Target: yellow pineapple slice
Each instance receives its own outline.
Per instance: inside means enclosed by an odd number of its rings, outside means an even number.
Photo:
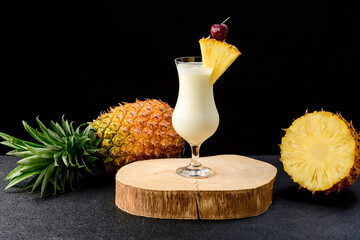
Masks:
[[[199,40],[201,51],[203,62],[205,68],[213,68],[213,69],[210,81],[211,84],[214,84],[218,79],[236,59],[237,57],[241,55],[240,51],[234,46],[223,41],[219,41],[211,38],[204,38]]]
[[[292,124],[286,131],[281,143],[281,159],[285,171],[290,175],[294,182],[297,182],[301,187],[309,190],[314,193],[319,192],[329,193],[335,191],[339,192],[346,187],[352,185],[360,173],[360,157],[359,138],[352,124],[347,122],[340,114],[334,114],[330,112],[322,111],[318,112],[316,111],[312,113],[307,113],[303,116],[295,120]]]

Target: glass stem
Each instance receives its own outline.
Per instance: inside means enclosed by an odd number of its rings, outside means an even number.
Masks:
[[[191,167],[200,167],[201,165],[199,157],[200,145],[191,145],[190,143],[192,155],[191,164],[190,162]]]

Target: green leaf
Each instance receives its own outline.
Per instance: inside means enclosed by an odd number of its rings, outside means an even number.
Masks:
[[[86,152],[90,154],[96,154],[102,149],[98,148],[92,148],[88,147],[87,149],[86,147]]]
[[[55,154],[54,155],[54,162],[55,160],[54,165],[55,166],[59,166],[61,164],[62,160],[62,155],[63,151],[60,151]]]
[[[38,117],[37,116],[36,120],[40,128],[45,135],[47,139],[55,145],[63,145],[61,137],[55,132],[49,129],[42,123]]]
[[[73,156],[70,154],[68,154],[68,158],[70,167],[75,167],[76,166],[73,162]]]
[[[68,152],[70,152],[74,151],[74,136],[66,136],[66,148]]]
[[[53,159],[51,158],[46,158],[40,157],[36,155],[33,155],[22,159],[17,162],[18,165],[32,166],[33,165],[47,165],[53,161]]]
[[[30,181],[26,183],[24,187],[21,189],[23,190],[33,187],[34,184],[37,178],[37,176],[34,176]]]
[[[72,134],[74,134],[75,133],[73,125],[74,121],[73,120],[70,124],[70,129]]]
[[[85,156],[89,156],[90,155],[84,147],[83,150],[82,155]]]
[[[79,125],[75,131],[75,132],[77,135],[81,135],[80,131],[83,126],[88,125],[88,123],[83,123]]]
[[[63,164],[64,162],[65,166],[69,167],[68,157],[68,153],[65,151],[63,151],[62,156]]]
[[[24,144],[27,146],[28,150],[32,152],[34,154],[40,157],[45,158],[53,158],[54,154],[58,152],[59,150],[59,148],[36,148],[30,146],[30,145]]]
[[[37,170],[44,170],[42,169],[46,168],[47,164],[43,165],[45,164],[39,164],[41,165],[36,165],[22,166],[21,170],[20,168],[21,173],[32,171]]]
[[[54,190],[53,195],[56,195],[57,194],[57,190],[61,190],[61,187],[58,185],[57,184],[55,188],[54,181],[54,179],[51,179],[51,181],[54,187]]]
[[[9,152],[8,151],[7,155],[15,156],[23,158],[33,156],[33,153],[29,151],[25,150],[14,150]]]
[[[104,174],[105,172],[93,163],[86,163],[86,159],[84,159],[84,164],[86,164],[86,168],[84,169],[86,169],[88,173],[95,175],[100,174]]]
[[[83,132],[84,137],[85,136],[88,136],[91,130],[93,129],[91,125],[88,125]]]
[[[84,147],[87,143],[89,140],[88,138],[84,137],[77,139],[75,143],[74,143],[76,147],[77,152],[78,151]]]
[[[42,171],[36,170],[35,171],[27,172],[20,175],[16,177],[11,179],[9,183],[5,188],[4,190],[6,190],[13,186],[29,177],[31,177],[31,176],[39,174]]]
[[[78,168],[80,168],[85,167],[79,163],[79,159],[78,155],[74,155],[75,163],[77,167]]]
[[[63,130],[64,130],[66,136],[71,136],[72,134],[68,121],[64,119],[64,115],[63,114],[61,121]]]
[[[85,161],[83,156],[80,156],[80,158],[82,165],[85,169],[87,171],[91,173],[93,172],[88,168],[88,167],[86,163],[86,161]]]
[[[51,147],[52,143],[44,136],[44,134],[39,132],[33,128],[28,125],[24,120],[23,123],[25,129],[33,138],[39,142],[49,146],[50,145]]]
[[[21,170],[21,166],[19,166],[17,167],[10,172],[5,178],[4,180],[9,180],[20,175],[21,173],[20,168]]]
[[[32,188],[31,192],[33,192],[42,181],[47,170],[50,165],[49,166],[41,171],[39,176],[37,178]]]
[[[26,150],[26,146],[24,145],[24,141],[11,136],[7,134],[3,133],[0,132],[0,137],[4,139],[5,141],[6,142],[1,142],[1,144],[17,149],[22,150]]]
[[[91,163],[94,162],[100,158],[95,157],[90,155],[91,156],[85,156],[86,161],[91,162]]]
[[[90,145],[97,147],[101,142],[102,140],[100,137],[99,139],[95,131],[91,131],[89,134],[90,140],[91,138]]]
[[[25,147],[27,148],[27,146],[29,146],[35,148],[42,148],[47,147],[42,144],[35,143],[31,142],[23,141]]]
[[[62,138],[66,136],[65,135],[64,131],[59,124],[54,122],[54,121],[51,120],[50,123],[55,132]]]
[[[27,150],[27,148],[25,144],[29,145],[33,147],[43,147],[43,145],[41,144],[25,141],[22,140],[11,136],[3,133],[0,133],[0,137],[1,137],[9,143],[11,143],[8,146],[11,144],[15,145],[14,146],[10,146],[19,150]],[[4,141],[2,144],[7,145]]]
[[[63,166],[58,166],[60,167],[57,167],[53,183],[54,187],[54,193],[55,195],[58,188],[59,190],[59,186],[57,185],[60,174],[63,168]]]
[[[6,141],[2,141],[1,143],[0,141],[0,144],[5,145],[5,146],[13,148],[17,150],[24,150],[24,148],[10,142]]]
[[[53,175],[54,169],[55,169],[54,164],[50,164],[47,168],[44,177],[43,182],[42,180],[41,195],[40,195],[42,198],[45,188],[46,190],[46,187],[51,180],[50,180],[52,173]]]
[[[76,165],[73,162],[73,155],[75,155],[75,149],[74,140],[74,136],[66,136],[66,144],[67,160],[68,162],[71,167],[73,167]]]
[[[92,145],[98,147],[102,141],[103,139],[100,138],[96,140]]]

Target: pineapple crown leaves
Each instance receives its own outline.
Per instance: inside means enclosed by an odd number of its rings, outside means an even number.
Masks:
[[[97,155],[100,150],[99,145],[102,139],[98,139],[96,133],[92,127],[86,123],[80,125],[74,130],[73,122],[69,123],[63,116],[60,123],[50,121],[52,129],[47,128],[37,117],[36,120],[40,128],[40,132],[36,130],[23,121],[24,128],[37,142],[24,141],[0,132],[0,137],[6,140],[0,143],[14,149],[6,154],[23,158],[17,162],[18,167],[13,170],[6,176],[5,180],[10,180],[4,190],[8,189],[26,179],[32,177],[25,185],[23,189],[32,188],[31,192],[41,186],[41,197],[49,183],[53,185],[55,195],[58,190],[65,191],[66,182],[70,182],[70,188],[73,189],[73,183],[78,180],[79,175],[85,176],[90,174],[93,175],[102,173]],[[85,129],[82,128],[87,125]]]

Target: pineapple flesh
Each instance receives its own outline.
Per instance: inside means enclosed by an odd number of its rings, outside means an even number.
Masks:
[[[335,191],[339,192],[346,187],[351,185],[356,179],[360,172],[359,138],[352,124],[347,122],[340,114],[334,114],[330,112],[322,111],[310,113],[307,113],[303,116],[295,120],[291,126],[286,131],[281,143],[281,159],[285,171],[290,175],[294,182],[297,182],[301,187],[309,190],[314,193],[319,192],[329,193]]]
[[[240,51],[234,46],[223,41],[219,41],[215,39],[209,38],[204,38],[199,40],[201,51],[203,63],[205,68],[213,68],[213,70],[210,79],[210,84],[214,84],[219,78],[229,67],[236,59],[237,57],[241,55]]]

